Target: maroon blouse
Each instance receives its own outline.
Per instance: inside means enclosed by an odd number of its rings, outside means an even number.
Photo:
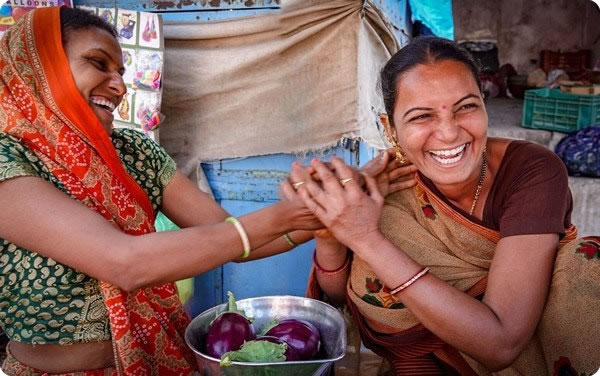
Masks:
[[[500,232],[500,238],[516,235],[533,234],[556,233],[563,237],[566,229],[571,225],[571,215],[573,204],[571,193],[568,184],[568,176],[567,171],[563,163],[557,155],[545,147],[531,142],[514,140],[510,142],[502,160],[484,207],[482,220],[477,219],[454,205],[441,194],[430,179],[420,175],[422,181],[438,196],[454,209],[470,220],[486,227]]]

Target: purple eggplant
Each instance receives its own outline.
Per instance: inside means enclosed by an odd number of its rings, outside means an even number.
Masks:
[[[255,339],[255,341],[266,341],[277,344],[284,344],[286,348],[284,355],[287,361],[296,361],[301,360],[299,355],[297,351],[283,340],[279,338],[272,336],[260,336]]]
[[[231,351],[235,351],[241,348],[245,341],[252,341],[256,336],[251,321],[245,315],[243,311],[238,310],[232,293],[228,291],[229,301],[228,310],[220,314],[211,322],[206,339],[206,346],[205,351],[208,355],[219,359],[224,354]]]
[[[320,342],[320,335],[318,329],[311,323],[305,320],[293,319],[287,319],[280,322],[266,331],[265,335],[278,338],[284,341],[297,352],[300,360],[310,360],[315,358],[319,352]]]

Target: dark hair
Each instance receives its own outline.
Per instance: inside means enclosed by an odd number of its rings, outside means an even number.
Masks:
[[[469,52],[452,41],[446,39],[433,36],[425,36],[416,38],[396,53],[392,57],[386,64],[382,70],[380,76],[380,84],[385,108],[391,123],[393,126],[393,111],[396,101],[397,87],[397,83],[400,77],[405,73],[418,65],[433,63],[446,60],[453,60],[464,64],[471,72],[480,90],[482,89],[480,75],[480,68],[474,60]]]
[[[61,38],[63,45],[67,42],[71,31],[93,27],[106,31],[112,35],[117,39],[118,35],[115,27],[109,24],[99,17],[85,10],[74,8],[60,7]]]

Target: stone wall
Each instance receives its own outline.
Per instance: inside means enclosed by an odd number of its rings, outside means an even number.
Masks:
[[[600,56],[600,9],[590,0],[453,0],[453,16],[455,24],[455,40],[474,39],[496,39],[498,44],[500,64],[511,63],[520,74],[527,74],[537,66],[540,50],[545,49],[569,51],[584,49],[592,49],[592,65]]]

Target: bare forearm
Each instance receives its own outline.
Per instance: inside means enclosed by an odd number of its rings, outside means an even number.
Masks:
[[[131,238],[131,245],[126,246],[130,249],[133,258],[141,258],[145,260],[140,267],[132,283],[136,287],[143,287],[180,279],[200,274],[212,269],[229,261],[240,260],[243,252],[243,245],[239,234],[236,229],[231,223],[222,222],[217,224],[192,227],[176,231],[150,234]],[[289,222],[281,219],[285,218],[284,209],[280,205],[276,204],[261,210],[245,215],[238,218],[248,235],[252,250],[259,249],[289,230]],[[152,269],[156,272],[147,272]]]
[[[345,263],[348,256],[348,251],[346,246],[334,240],[336,239],[325,240],[316,238],[316,258],[317,262],[322,269],[329,270],[336,270]],[[333,304],[345,304],[345,288],[349,273],[350,268],[348,267],[339,273],[333,275],[324,273],[318,270],[315,271],[318,283],[324,293]]]
[[[247,261],[259,259],[285,252],[292,249],[296,246],[289,243],[283,236],[280,236],[264,245],[253,250],[249,257],[246,259],[238,259],[234,261]],[[299,230],[288,233],[293,242],[299,245],[304,243],[313,239],[313,231],[308,231]]]
[[[33,177],[22,177],[0,183],[0,237],[24,248],[34,250],[40,254],[76,269],[92,277],[110,282],[124,289],[129,290],[184,278],[202,273],[224,263],[240,257],[243,251],[242,241],[234,225],[223,222],[226,213],[213,211],[213,218],[208,218],[212,223],[198,224],[186,229],[135,236],[123,233],[99,214],[72,199],[41,179]],[[281,202],[239,218],[249,237],[251,248],[259,248],[297,227],[303,228],[313,226],[312,222],[303,221],[302,214],[290,209],[290,202]],[[60,236],[51,236],[47,234],[60,234]]]
[[[510,334],[496,315],[487,305],[471,297],[429,273],[398,295],[406,306],[422,324],[443,340],[459,350],[471,356],[490,368],[497,368],[499,359],[505,358],[500,352],[517,344],[507,343]],[[379,278],[390,288],[398,286],[408,280],[423,268],[404,253],[385,239],[376,245],[377,253],[365,251],[360,253],[369,255],[365,259]]]

